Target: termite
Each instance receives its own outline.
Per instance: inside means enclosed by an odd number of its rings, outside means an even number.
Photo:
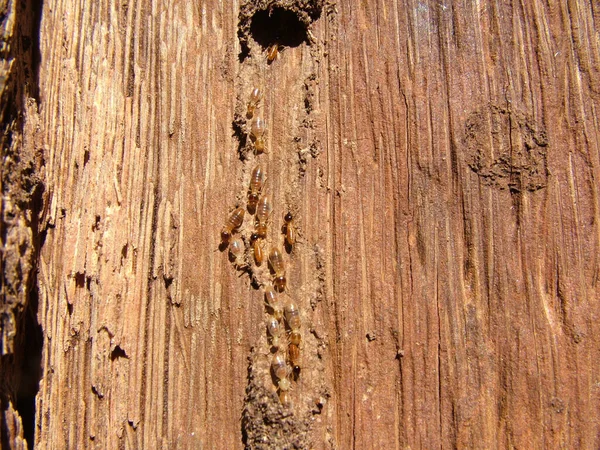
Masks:
[[[258,224],[256,230],[256,232],[260,238],[265,238],[267,233],[267,222],[272,211],[272,206],[268,196],[264,196],[260,198],[260,199],[256,208],[256,216]]]
[[[250,132],[251,138],[254,142],[255,148],[257,153],[261,153],[265,151],[264,135],[266,131],[266,125],[265,120],[260,117],[256,117],[252,122]]]
[[[285,267],[282,254],[280,250],[276,247],[272,247],[269,254],[269,262],[274,273],[275,277],[273,283],[275,290],[279,292],[283,292],[286,286],[286,282]]]
[[[300,331],[296,330],[292,330],[289,336],[289,340],[290,344],[295,344],[293,345],[299,346],[301,343],[302,337]]]
[[[230,259],[238,268],[246,266],[246,264],[243,258],[245,250],[245,246],[241,238],[237,237],[230,244],[229,249]]]
[[[281,391],[289,391],[291,388],[291,381],[287,378],[281,378],[278,383],[278,387],[280,390]]]
[[[252,233],[251,240],[253,244],[253,249],[254,259],[257,266],[263,265],[262,264],[264,260],[264,254],[260,241],[259,237],[256,233]]]
[[[294,245],[296,240],[292,214],[289,211],[284,217],[284,221],[285,243],[286,247],[290,250],[292,249]]]
[[[289,343],[288,348],[288,357],[290,364],[294,369],[295,370],[299,370],[300,368],[301,363],[300,350],[298,345]]]
[[[284,356],[280,353],[274,354],[272,359],[271,368],[275,377],[281,380],[286,379],[289,372],[286,360]]]
[[[263,188],[265,182],[266,176],[265,172],[260,165],[256,165],[252,171],[250,179],[248,194],[248,206],[251,211],[254,211],[258,202],[260,194]]]
[[[228,243],[234,231],[238,229],[242,225],[244,217],[245,212],[243,208],[237,207],[231,214],[227,219],[221,233],[221,238],[223,243]]]
[[[277,303],[276,295],[274,291],[272,286],[269,285],[264,288],[264,291],[265,301],[269,306],[273,307],[274,304]]]
[[[269,285],[264,288],[265,301],[273,311],[273,317],[280,321],[283,319],[283,307],[282,303],[278,299],[276,294],[272,286]]]
[[[284,406],[288,406],[288,407],[292,405],[291,397],[288,391],[284,390],[280,390],[279,395],[279,399],[282,405]]]
[[[253,116],[256,108],[257,108],[262,96],[261,90],[257,87],[255,87],[252,91],[250,95],[250,99],[247,106],[247,112],[246,117],[250,120]]]
[[[278,56],[279,50],[279,44],[275,43],[268,47],[267,52],[267,60],[268,64],[272,63]]]
[[[284,313],[286,321],[289,327],[293,331],[297,331],[301,328],[301,323],[300,312],[297,305],[293,301],[289,300],[291,301],[287,302],[284,308]]]
[[[281,342],[280,338],[282,331],[282,327],[279,321],[274,316],[270,316],[267,322],[267,330],[271,338],[271,343],[273,348],[279,348]]]

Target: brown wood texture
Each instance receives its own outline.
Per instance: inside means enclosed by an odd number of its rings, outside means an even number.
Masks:
[[[46,236],[38,264],[39,321],[43,329],[43,372],[36,403],[36,443],[39,448],[594,448],[600,447],[599,202],[599,7],[586,0],[376,1],[259,1],[252,3],[205,1],[44,1],[41,21],[40,112],[45,163]],[[296,217],[299,244],[286,257],[289,293],[301,307],[304,333],[303,369],[292,391],[292,410],[280,407],[269,371],[265,308],[259,285],[268,279],[267,267],[238,271],[218,247],[223,221],[236,205],[244,205],[250,172],[257,160],[246,141],[245,105],[255,84],[266,92],[260,109],[268,121],[267,153],[258,157],[266,167],[275,212],[267,241],[280,243],[282,215],[290,209]],[[268,66],[266,52],[272,16],[253,26],[254,13],[284,8],[310,28],[306,42],[283,48],[278,59]],[[289,23],[275,32],[288,37],[300,24]],[[253,227],[248,214],[240,233],[247,238]]]

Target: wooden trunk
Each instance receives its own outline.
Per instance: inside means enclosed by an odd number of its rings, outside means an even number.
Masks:
[[[44,156],[36,171],[43,183],[42,201],[15,207],[34,218],[16,225],[29,233],[32,291],[27,294],[35,308],[44,343],[33,348],[42,366],[35,404],[35,443],[37,448],[358,448],[600,448],[600,201],[599,197],[600,9],[593,0],[389,1],[260,0],[252,1],[46,1],[40,6],[39,73],[22,75],[33,84],[18,91],[23,151]],[[267,264],[255,266],[250,243],[255,218],[248,212],[239,231],[247,247],[244,261],[232,262],[219,234],[227,217],[236,206],[246,207],[251,170],[262,163],[274,208],[264,250],[282,243],[283,214],[292,212],[298,243],[285,256],[288,295],[299,305],[302,321],[301,372],[291,385],[292,407],[281,406],[271,372],[263,288],[272,278]],[[255,155],[245,111],[254,86],[265,92],[256,113],[267,119],[266,153]],[[2,392],[4,415],[20,421],[18,396],[10,389]],[[15,448],[24,443],[22,429],[3,426],[3,439]],[[14,360],[3,356],[1,373],[26,373]],[[10,199],[11,179],[3,172],[3,194]],[[279,56],[269,64],[267,53],[276,44]],[[30,323],[16,332],[19,337],[37,326]],[[4,262],[12,250],[5,242]]]

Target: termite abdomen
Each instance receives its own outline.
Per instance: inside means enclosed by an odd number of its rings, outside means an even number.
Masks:
[[[272,206],[268,196],[264,196],[260,198],[260,199],[256,208],[256,216],[258,224],[257,223],[256,232],[260,238],[265,238],[267,233],[267,222],[272,211]]]
[[[272,211],[272,206],[269,197],[265,195],[265,196],[261,197],[258,203],[256,210],[256,217],[259,223],[266,223]]]
[[[292,300],[285,305],[284,310],[284,314],[288,325],[292,331],[297,331],[301,328],[301,323],[300,312],[296,304]]]
[[[269,254],[269,261],[272,270],[275,275],[274,279],[273,284],[275,288],[278,292],[282,292],[285,290],[286,284],[285,267],[282,254],[280,250],[276,247],[273,247]]]
[[[271,343],[274,348],[279,348],[280,344],[280,338],[282,331],[282,327],[279,321],[274,317],[270,316],[267,322],[267,329],[269,334],[271,338]]]
[[[267,60],[268,64],[270,64],[278,57],[279,49],[279,44],[275,43],[270,46],[267,50]]]
[[[244,217],[245,212],[243,208],[236,208],[227,219],[221,233],[221,238],[224,243],[228,243],[234,231],[238,229],[242,225]]]
[[[246,113],[247,118],[252,118],[254,114],[256,108],[257,108],[262,96],[262,94],[259,88],[255,87],[252,91],[250,95],[250,99],[247,106],[247,115]]]
[[[229,247],[229,253],[230,259],[238,268],[242,268],[248,265],[244,261],[245,246],[241,238],[238,237],[232,240]]]
[[[250,132],[251,138],[254,142],[255,148],[258,153],[261,153],[265,151],[264,135],[266,131],[266,125],[265,120],[257,116],[252,122]]]
[[[273,356],[271,366],[273,373],[277,379],[281,380],[286,378],[289,372],[285,357],[281,353],[277,353]]]
[[[289,344],[288,347],[288,356],[291,366],[295,369],[293,370],[298,371],[300,370],[301,362],[300,350],[298,345],[293,344]]]
[[[289,211],[284,218],[285,223],[284,225],[285,239],[285,243],[286,249],[289,253],[292,249],[296,241],[296,235],[293,222],[293,216]]]
[[[253,168],[251,175],[248,192],[248,206],[251,211],[254,211],[258,202],[260,194],[263,188],[266,176],[265,172],[259,164]]]
[[[264,260],[264,254],[260,241],[259,237],[257,233],[253,233],[250,238],[250,241],[252,245],[255,262],[257,266],[263,265],[262,264]]]

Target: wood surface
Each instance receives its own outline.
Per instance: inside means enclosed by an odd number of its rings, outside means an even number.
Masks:
[[[600,213],[599,192],[600,9],[594,0],[493,0],[255,1],[43,1],[40,26],[39,111],[29,115],[41,125],[25,130],[43,149],[44,200],[39,228],[44,237],[36,268],[39,323],[43,329],[42,374],[36,399],[35,438],[36,448],[358,448],[600,448]],[[237,269],[219,243],[224,220],[237,205],[245,206],[250,172],[258,160],[265,166],[275,209],[267,241],[280,244],[282,217],[289,210],[295,215],[299,243],[286,257],[289,295],[300,305],[303,320],[302,371],[292,390],[293,408],[281,407],[270,373],[262,285],[270,279],[266,266],[245,269]],[[267,118],[267,153],[256,156],[247,137],[246,103],[254,85],[266,92],[259,111]],[[267,65],[266,45],[282,43],[279,58]],[[254,227],[249,213],[239,233],[247,240]]]

